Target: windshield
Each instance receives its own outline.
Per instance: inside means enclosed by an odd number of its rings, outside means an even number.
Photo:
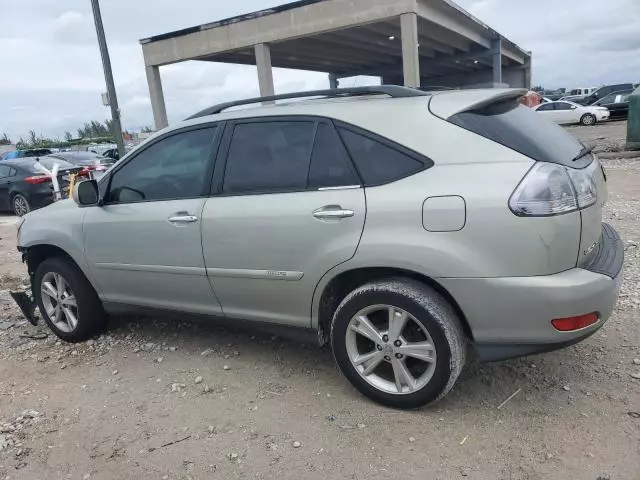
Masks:
[[[528,107],[522,106],[515,101],[509,100],[492,104],[478,110],[459,113],[449,118],[450,122],[510,148],[535,160],[579,167],[571,162],[581,151],[583,147],[574,137],[565,130]]]

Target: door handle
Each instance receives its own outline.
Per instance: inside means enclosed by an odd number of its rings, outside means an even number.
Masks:
[[[168,218],[169,223],[176,224],[180,224],[193,223],[198,221],[198,216],[192,215],[187,212],[179,212],[174,215]]]
[[[313,211],[312,215],[316,218],[321,220],[328,219],[339,219],[346,218],[354,216],[354,210],[344,209],[338,205],[329,205],[318,209]]]

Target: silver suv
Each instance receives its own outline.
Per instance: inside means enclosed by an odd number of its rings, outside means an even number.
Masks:
[[[578,342],[597,331],[611,314],[619,291],[624,251],[618,234],[600,218],[607,193],[605,172],[595,157],[569,134],[517,103],[522,90],[487,90],[428,93],[401,87],[385,86],[312,92],[236,102],[213,107],[154,135],[118,162],[100,179],[79,183],[71,199],[27,215],[19,231],[19,245],[31,275],[34,297],[44,320],[59,338],[73,342],[84,340],[105,328],[105,313],[118,306],[186,312],[288,326],[311,331],[321,344],[330,343],[340,369],[359,391],[391,407],[414,408],[438,400],[451,389],[463,367],[467,350],[473,348],[481,360],[497,360],[556,349]],[[296,97],[311,97],[303,101],[275,102]],[[258,107],[228,109],[263,101]]]

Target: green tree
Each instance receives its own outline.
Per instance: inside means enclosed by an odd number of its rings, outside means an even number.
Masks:
[[[143,126],[141,130],[142,133],[152,133],[153,131],[153,129],[149,126]]]
[[[64,137],[65,141],[70,142],[72,139],[73,138],[72,135],[69,131],[66,131],[64,135]]]
[[[11,144],[11,140],[8,137],[6,133],[3,133],[2,137],[0,137],[0,145],[9,145]]]
[[[41,140],[37,135],[34,129],[28,131],[28,141],[31,146],[34,146],[40,143]]]

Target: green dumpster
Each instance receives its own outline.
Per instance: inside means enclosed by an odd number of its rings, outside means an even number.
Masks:
[[[629,96],[629,107],[627,127],[627,149],[632,150],[640,150],[640,86]]]

